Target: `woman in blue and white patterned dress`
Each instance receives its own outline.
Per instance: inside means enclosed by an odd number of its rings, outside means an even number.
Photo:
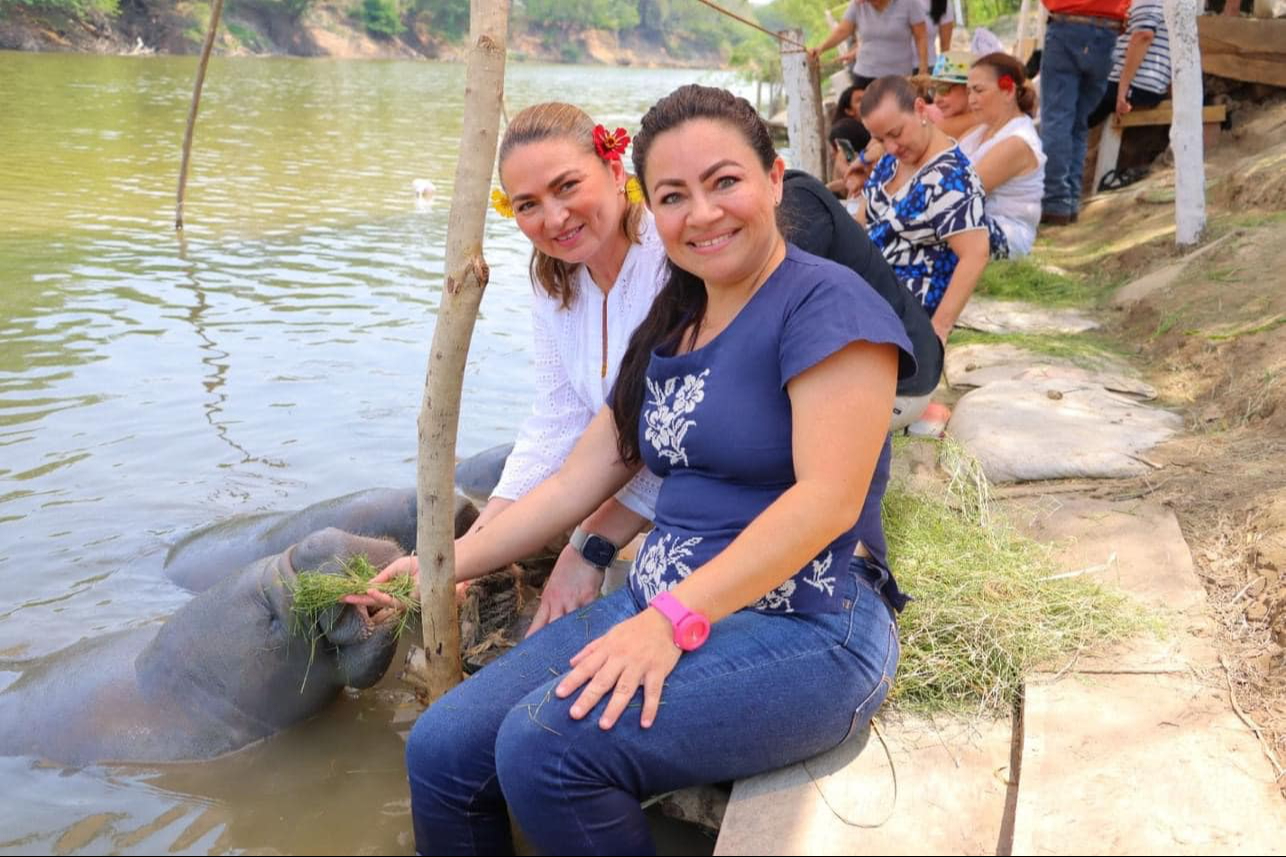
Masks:
[[[669,279],[632,339],[611,396],[558,472],[494,518],[487,528],[456,541],[456,574],[469,578],[532,551],[610,496],[644,466],[661,477],[654,528],[640,551],[626,587],[550,624],[437,701],[420,717],[408,741],[407,759],[418,853],[511,854],[510,812],[538,853],[648,854],[654,851],[641,799],[693,784],[731,780],[782,766],[833,748],[864,726],[888,692],[899,655],[894,610],[903,603],[887,567],[879,507],[890,467],[888,427],[900,357],[911,360],[911,345],[890,306],[852,270],[788,246],[775,224],[785,168],[753,106],[723,90],[687,85],[659,102],[645,115],[632,155],[670,263]],[[410,557],[385,569],[384,577],[418,568]]]
[[[984,191],[980,180],[962,151],[927,116],[925,103],[904,78],[890,76],[878,80],[865,91],[861,104],[862,119],[875,140],[881,143],[886,154],[874,165],[863,189],[864,206],[858,216],[901,282],[916,296],[932,317],[934,328],[945,341],[985,269],[989,254],[988,228],[984,219]]]

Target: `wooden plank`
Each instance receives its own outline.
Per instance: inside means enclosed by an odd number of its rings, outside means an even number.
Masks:
[[[1286,87],[1286,19],[1271,20],[1217,16],[1200,16],[1198,26],[1203,71],[1222,77]]]
[[[1167,101],[1153,108],[1134,110],[1124,116],[1116,117],[1112,124],[1119,128],[1145,126],[1168,125],[1172,123],[1173,118],[1172,103]],[[1202,107],[1202,123],[1221,123],[1226,119],[1227,113],[1226,105],[1218,104]]]
[[[1203,56],[1203,71],[1213,75],[1248,82],[1265,84],[1280,87],[1286,87],[1286,52],[1266,58],[1261,58],[1240,54],[1229,53]]]

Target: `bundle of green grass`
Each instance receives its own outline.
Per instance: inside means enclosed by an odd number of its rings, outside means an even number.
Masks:
[[[891,697],[899,707],[923,713],[973,711],[1001,714],[1009,711],[1025,677],[1038,669],[1059,669],[1083,653],[1118,642],[1151,624],[1137,603],[1082,576],[1062,577],[1049,547],[1017,534],[994,508],[977,464],[948,441],[942,449],[942,464],[952,477],[948,491],[931,496],[896,484],[886,493],[883,510],[892,566],[901,587],[915,598],[900,617],[901,661]]]
[[[341,597],[366,593],[371,587],[371,580],[380,570],[372,566],[365,555],[354,555],[343,561],[338,574],[317,570],[305,570],[298,574],[292,587],[293,601],[292,612],[296,633],[311,636],[326,612],[334,608]],[[393,597],[402,607],[395,633],[399,635],[405,630],[413,616],[419,615],[420,603],[413,579],[406,575],[399,575],[389,580],[376,584],[375,588]]]

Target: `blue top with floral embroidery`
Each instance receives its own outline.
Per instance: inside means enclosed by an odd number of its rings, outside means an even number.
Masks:
[[[878,161],[863,189],[867,207],[868,232],[901,283],[912,292],[931,315],[936,311],[958,263],[958,258],[945,239],[960,232],[987,228],[984,218],[985,189],[968,159],[958,147],[953,146],[931,159],[894,193],[889,195],[885,187],[896,173],[897,159],[888,154]]]
[[[751,522],[794,483],[791,404],[785,386],[792,378],[855,341],[893,344],[909,355],[913,352],[900,321],[883,299],[852,270],[789,246],[786,257],[725,329],[703,347],[683,355],[654,350],[647,372],[646,397],[640,419],[640,445],[645,465],[662,478],[653,528],[638,553],[630,573],[630,587],[644,603],[675,585],[725,548]],[[888,480],[890,445],[886,439],[859,520],[790,578],[751,607],[764,612],[832,612],[842,609],[834,582],[846,569],[859,538],[879,566],[885,566],[885,546],[879,506]],[[887,412],[870,416],[886,422]]]

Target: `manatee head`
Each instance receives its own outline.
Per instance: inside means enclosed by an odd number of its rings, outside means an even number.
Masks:
[[[293,588],[299,572],[313,570],[338,574],[345,559],[361,554],[378,569],[404,553],[393,542],[356,536],[333,528],[315,532],[281,553],[251,563],[193,599],[170,618],[135,663],[141,686],[150,694],[166,694],[238,731],[240,744],[271,734],[321,711],[345,685],[361,688],[377,683],[389,666],[396,650],[395,625],[370,626],[356,609],[338,604],[310,626],[302,628],[293,613]]]

